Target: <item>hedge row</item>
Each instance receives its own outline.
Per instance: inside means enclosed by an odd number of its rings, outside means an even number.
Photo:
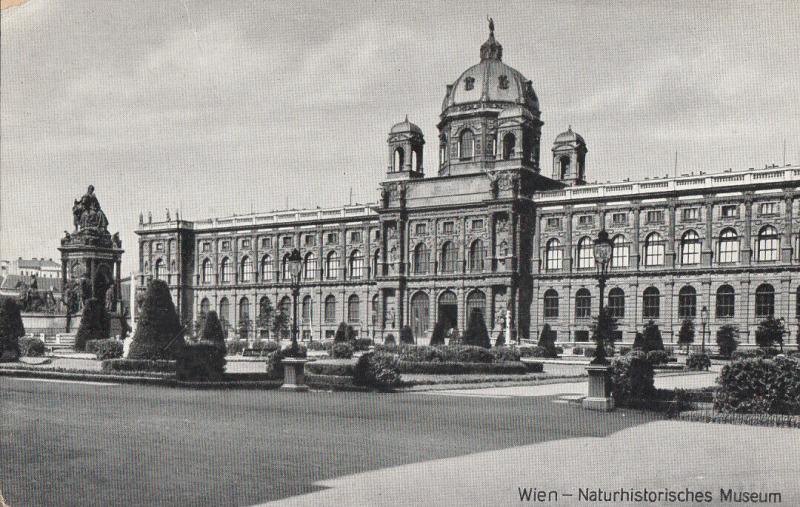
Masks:
[[[443,362],[414,362],[401,360],[399,363],[399,372],[406,374],[520,374],[541,372],[544,369],[542,363],[529,362],[525,363],[521,362],[487,363]]]
[[[467,363],[490,363],[518,362],[521,357],[520,349],[512,347],[497,347],[490,349],[478,346],[460,345],[442,345],[436,346],[414,345],[402,345],[398,347],[388,346],[378,346],[375,350],[390,352],[396,352],[401,361],[416,362],[443,362],[452,363],[456,362]]]
[[[121,358],[124,350],[123,341],[112,339],[101,339],[99,340],[88,340],[85,345],[85,352],[94,353],[99,360],[103,360]]]
[[[353,361],[347,360],[326,360],[324,361],[314,361],[306,364],[305,369],[307,373],[319,375],[346,376],[353,376],[354,366]]]
[[[101,366],[102,371],[109,372],[124,372],[128,371],[147,372],[173,373],[177,370],[175,361],[165,360],[129,359],[112,359],[102,361]]]
[[[716,410],[728,413],[754,413],[800,415],[800,357],[790,357],[780,356],[773,359],[748,359],[736,361],[723,367],[718,382],[720,386],[713,404]]]

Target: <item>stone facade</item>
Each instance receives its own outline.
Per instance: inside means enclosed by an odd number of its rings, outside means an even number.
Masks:
[[[508,324],[512,340],[535,339],[547,323],[561,343],[588,341],[591,316],[597,314],[598,290],[591,244],[603,227],[617,243],[605,301],[618,312],[622,341],[629,342],[650,318],[659,323],[666,342],[675,341],[683,318],[696,318],[699,340],[701,307],[706,307],[710,315],[706,338],[712,341],[717,328],[729,322],[740,326],[742,343],[753,343],[753,330],[767,313],[786,319],[789,329],[797,328],[800,303],[797,191],[800,167],[789,167],[586,186],[588,149],[585,140],[570,128],[553,141],[551,178],[540,173],[541,112],[531,81],[501,61],[502,48],[492,33],[480,52],[481,60],[448,86],[438,127],[440,151],[436,176],[426,177],[422,159],[423,131],[407,119],[393,126],[388,136],[388,168],[376,205],[238,216],[200,221],[142,222],[138,228],[141,284],[151,277],[167,279],[184,322],[191,323],[203,312],[214,308],[236,330],[242,318],[254,321],[265,298],[276,308],[290,303],[291,288],[283,266],[292,249],[299,248],[305,261],[299,299],[301,339],[331,337],[340,321],[351,323],[360,334],[382,339],[409,324],[419,342],[426,343],[438,318],[463,331],[473,309],[481,310],[494,339]]]

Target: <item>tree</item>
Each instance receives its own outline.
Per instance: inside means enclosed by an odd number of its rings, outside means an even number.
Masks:
[[[718,345],[720,354],[725,357],[731,357],[732,353],[737,349],[738,345],[736,338],[738,335],[738,329],[736,326],[728,324],[719,328],[716,335],[716,341]]]
[[[484,319],[483,314],[480,310],[476,309],[471,312],[468,326],[463,336],[463,342],[468,345],[478,346],[486,348],[491,348],[491,344],[487,328]]]
[[[204,324],[201,330],[200,337],[201,340],[211,342],[220,345],[223,349],[225,346],[225,335],[216,311],[211,310],[205,315]]]
[[[252,320],[248,319],[240,319],[239,324],[239,335],[240,339],[246,340],[249,338],[250,332],[252,328]]]
[[[447,323],[441,314],[433,329],[431,338],[430,345],[445,345],[445,336]]]
[[[144,298],[136,331],[131,344],[128,357],[132,359],[175,359],[184,345],[184,329],[179,319],[167,285],[163,280],[151,280]]]
[[[406,325],[401,328],[400,333],[400,344],[414,344],[415,342],[413,332],[410,326]]]
[[[555,339],[554,334],[549,324],[545,323],[540,334],[539,340],[536,346],[544,348],[547,352],[548,357],[556,357],[557,353],[555,347]]]
[[[347,342],[351,341],[355,339],[355,331],[353,327],[344,322],[340,322],[340,323],[334,336],[334,342]]]
[[[644,348],[644,338],[642,333],[637,331],[635,334],[635,338],[632,347],[634,349],[640,349],[640,350]]]
[[[495,346],[497,347],[504,346],[505,344],[505,330],[501,328],[498,332],[496,337]]]
[[[25,335],[24,325],[21,316],[19,306],[13,298],[10,297],[0,298],[0,362],[7,362],[16,361],[19,357],[19,338]]]
[[[760,323],[756,331],[755,338],[756,342],[759,347],[766,348],[772,347],[776,343],[780,344],[782,349],[783,343],[783,337],[786,332],[782,321],[774,318],[773,316],[769,316]]]
[[[679,333],[678,340],[678,344],[686,346],[688,353],[688,346],[694,342],[695,333],[695,329],[693,320],[689,319],[685,319],[682,323]]]
[[[606,353],[611,352],[613,356],[615,334],[617,327],[617,321],[611,314],[608,308],[604,307],[591,325],[592,338],[596,345],[595,354],[594,358],[599,363],[604,363],[606,360]]]
[[[100,340],[109,338],[110,330],[110,322],[104,304],[95,298],[90,298],[85,302],[79,327],[75,337],[74,350],[79,351],[84,351],[86,342],[90,340]]]
[[[664,350],[663,339],[658,325],[651,319],[645,326],[643,336],[644,336],[643,351],[646,353],[655,350]]]
[[[264,299],[259,308],[259,313],[256,322],[256,326],[262,336],[265,334],[268,335],[270,331],[271,326],[274,315],[274,308],[269,300],[270,299]]]
[[[289,316],[285,310],[282,307],[274,316],[272,320],[272,331],[274,335],[276,341],[281,341],[279,340],[290,332]]]

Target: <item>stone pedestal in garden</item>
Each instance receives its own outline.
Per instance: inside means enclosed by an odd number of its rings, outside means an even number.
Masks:
[[[301,391],[307,391],[309,386],[305,385],[304,372],[304,366],[308,361],[307,359],[297,358],[286,358],[281,361],[284,371],[284,382],[280,389],[284,390]]]
[[[583,408],[589,410],[610,411],[614,409],[614,401],[611,395],[611,383],[610,379],[611,373],[611,367],[606,365],[589,365],[587,371],[589,376],[588,381],[588,396],[583,400],[582,404]]]

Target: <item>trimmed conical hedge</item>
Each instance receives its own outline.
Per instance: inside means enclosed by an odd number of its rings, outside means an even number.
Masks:
[[[184,343],[184,330],[181,324],[166,283],[160,280],[152,280],[147,289],[137,324],[137,328],[130,347],[128,358],[133,359],[176,359],[178,354]]]
[[[25,331],[18,304],[13,298],[8,297],[0,298],[0,362],[7,362],[16,361],[19,357],[19,338],[25,335]]]
[[[108,315],[103,304],[95,298],[90,298],[85,302],[79,328],[76,334],[74,346],[74,350],[79,351],[84,351],[86,342],[90,340],[101,340],[109,338],[110,330],[110,324]]]
[[[482,312],[478,310],[475,310],[471,313],[468,327],[463,336],[463,342],[468,345],[472,345],[487,348],[491,348],[491,345],[489,336]]]
[[[216,312],[214,311],[209,311],[205,316],[203,329],[200,336],[201,340],[215,343],[225,347],[225,338],[223,329]]]

